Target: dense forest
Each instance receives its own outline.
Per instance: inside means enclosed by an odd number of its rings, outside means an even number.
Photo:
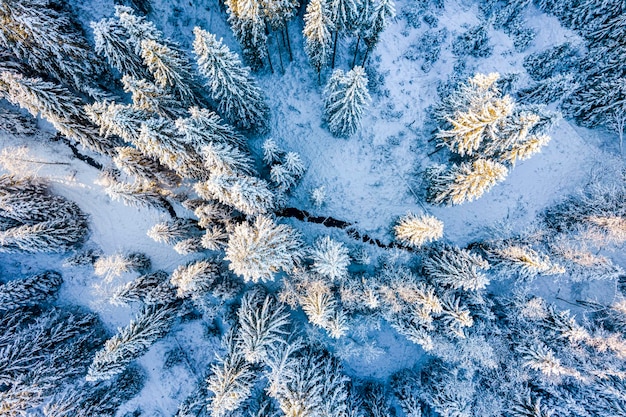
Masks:
[[[109,0],[0,0],[0,417],[155,417],[433,417],[625,417],[626,411],[626,185],[623,142],[626,116],[626,0]]]

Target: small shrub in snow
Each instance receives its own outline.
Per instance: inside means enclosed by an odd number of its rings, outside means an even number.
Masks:
[[[477,58],[484,58],[490,56],[492,53],[493,48],[489,43],[489,38],[487,28],[485,23],[484,23],[468,28],[465,32],[458,36],[452,46],[452,52],[456,55],[461,57],[468,55]]]

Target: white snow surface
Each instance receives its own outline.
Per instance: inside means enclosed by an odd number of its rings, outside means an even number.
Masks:
[[[506,180],[477,201],[454,207],[433,207],[419,199],[420,172],[443,157],[438,154],[428,155],[435,150],[430,133],[422,129],[427,117],[426,108],[438,100],[436,85],[452,73],[455,60],[448,47],[465,24],[477,24],[477,8],[464,1],[446,1],[446,11],[439,18],[439,25],[450,31],[439,60],[427,74],[420,69],[420,62],[407,59],[405,53],[429,27],[424,22],[417,30],[407,25],[401,11],[411,0],[397,1],[398,17],[386,31],[371,58],[370,67],[385,80],[376,90],[360,131],[349,139],[334,138],[323,121],[322,89],[302,50],[301,18],[291,22],[290,30],[294,61],[289,64],[287,54],[283,52],[284,74],[280,70],[275,40],[271,40],[275,73],[263,72],[256,76],[266,95],[271,112],[270,133],[250,140],[252,150],[258,157],[262,141],[271,135],[284,150],[299,152],[308,170],[287,204],[321,216],[329,216],[355,223],[360,231],[390,243],[393,222],[408,212],[427,212],[444,221],[444,239],[462,246],[484,235],[486,227],[507,227],[517,231],[528,227],[545,207],[581,187],[592,173],[624,163],[618,156],[615,138],[605,133],[577,127],[565,119],[552,133],[552,141],[538,154],[517,164]],[[2,148],[28,147],[27,159],[68,164],[60,165],[25,163],[27,173],[49,179],[53,191],[75,201],[90,217],[91,234],[87,246],[100,249],[106,256],[118,252],[144,252],[152,259],[153,268],[170,272],[194,256],[180,256],[169,246],[154,242],[145,233],[152,225],[169,217],[166,212],[128,207],[109,199],[96,182],[98,171],[73,157],[65,145],[48,141],[52,134],[46,122],[39,122],[44,131],[35,138],[23,138],[0,132]],[[149,376],[141,394],[123,407],[119,414],[139,408],[147,416],[171,416],[204,372],[218,346],[217,338],[205,338],[200,323],[183,323],[139,360]],[[127,324],[136,310],[107,304],[95,287],[102,282],[89,268],[61,268],[62,255],[0,255],[0,277],[32,273],[45,269],[61,270],[65,279],[61,299],[69,303],[84,305],[98,312],[111,331]],[[234,51],[239,51],[216,1],[153,0],[153,13],[149,16],[167,36],[174,38],[189,50],[194,24],[218,34]],[[499,31],[490,31],[494,54],[486,59],[468,58],[468,68],[482,72],[519,73],[521,83],[528,79],[521,64],[525,55],[568,40],[578,42],[576,35],[560,27],[556,19],[532,10],[528,13],[528,25],[539,31],[532,47],[523,53],[514,52],[511,38]],[[380,353],[368,362],[361,356],[345,360],[349,374],[382,379],[401,368],[412,366],[423,358],[421,349],[389,329],[376,333],[375,347]],[[322,233],[345,242],[352,250],[360,246],[341,231],[287,219],[290,224],[301,230],[310,244]],[[113,14],[113,2],[106,0],[88,0],[73,2],[83,22]],[[569,290],[547,277],[537,284],[537,292],[552,299],[557,295],[568,300]],[[589,298],[612,298],[613,284],[599,283],[575,289]],[[183,361],[164,371],[164,353],[176,348],[184,350],[192,369]],[[352,41],[344,40],[338,51],[337,67],[347,70],[352,61]],[[324,206],[316,210],[310,202],[310,191],[319,186],[326,187],[327,198]],[[408,254],[384,254],[388,258],[407,259]],[[380,250],[366,248],[377,256],[383,256]],[[127,282],[135,276],[122,277],[117,283]]]

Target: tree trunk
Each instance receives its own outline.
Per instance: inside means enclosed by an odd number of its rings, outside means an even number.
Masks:
[[[288,23],[285,19],[284,21],[284,28],[286,36],[287,43],[287,47],[289,55],[290,63],[293,59],[292,52],[290,43],[290,39],[288,29]]]
[[[354,65],[355,67],[358,52],[361,35],[359,34],[357,38],[353,60],[352,65],[351,67],[354,68]]]
[[[270,52],[269,47],[266,42],[266,49],[268,61],[270,68],[271,73],[274,73],[274,71],[272,63],[271,56]]]
[[[370,49],[371,48],[367,47],[364,57],[363,61],[362,66],[365,67],[365,64],[368,58],[368,55],[370,51]]]
[[[275,40],[276,40],[279,58],[279,62],[281,70],[281,73],[284,74],[285,72],[283,64],[281,51],[280,42],[276,32],[273,32]]]
[[[334,34],[334,41],[332,58],[331,63],[331,68],[334,68],[335,64],[336,51],[337,47],[338,37],[338,30],[336,30]]]

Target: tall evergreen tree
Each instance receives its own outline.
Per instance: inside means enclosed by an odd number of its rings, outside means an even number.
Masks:
[[[326,0],[328,4],[329,15],[334,28],[334,32],[333,49],[331,63],[331,68],[334,68],[337,45],[339,36],[339,32],[349,31],[353,30],[357,22],[358,15],[357,10],[357,5],[355,0]]]
[[[89,93],[94,93],[91,83],[100,74],[102,69],[93,55],[83,34],[79,32],[74,24],[66,13],[50,5],[48,1],[32,0],[2,0],[0,4],[0,46],[10,51],[18,58],[26,62],[38,72],[49,74],[53,77],[79,90]]]
[[[325,111],[331,133],[337,136],[350,136],[354,134],[360,126],[364,110],[371,100],[370,96],[367,89],[367,78],[363,67],[356,67],[344,75],[342,70],[336,70],[330,79],[324,91]]]
[[[256,177],[246,175],[222,173],[216,173],[211,175],[206,182],[196,184],[195,189],[198,194],[202,197],[209,200],[215,199],[224,204],[232,207],[247,215],[253,215],[264,214],[271,210],[274,206],[274,195],[270,190],[268,184],[263,180]]]
[[[174,45],[169,45],[152,40],[143,40],[141,43],[141,55],[145,64],[155,80],[156,85],[164,89],[170,89],[177,98],[181,99],[184,104],[188,105],[195,104],[197,100],[194,95],[193,88],[193,76],[191,66],[183,52]]]
[[[195,147],[198,152],[206,145],[214,143],[219,143],[237,146],[243,145],[243,138],[234,131],[232,127],[222,122],[221,118],[215,113],[206,109],[201,109],[197,107],[193,107],[189,109],[190,117],[176,120],[176,126],[183,135],[185,142]]]
[[[106,342],[104,348],[97,352],[90,366],[86,377],[87,381],[96,381],[107,380],[123,372],[130,363],[143,354],[159,339],[168,333],[176,318],[176,303],[162,306],[154,305],[146,306],[128,326],[122,329],[113,337]]]
[[[126,28],[120,23],[119,19],[111,18],[105,18],[97,22],[91,22],[91,27],[94,35],[95,49],[96,53],[106,58],[109,64],[123,74],[127,74],[138,79],[142,79],[148,76],[148,72],[144,65],[140,55],[136,53],[135,47],[131,41],[130,37]]]
[[[206,77],[211,91],[212,98],[219,103],[219,111],[239,127],[246,129],[252,128],[261,129],[266,125],[267,121],[268,108],[263,97],[262,93],[250,75],[248,68],[243,67],[236,54],[232,53],[222,42],[217,40],[214,35],[197,27],[193,29],[195,34],[194,51],[196,55],[200,73]]]
[[[322,0],[312,0],[307,6],[304,18],[305,24],[303,31],[305,39],[305,51],[311,64],[318,74],[318,82],[322,69],[327,66],[332,52],[331,47],[332,37],[331,32],[334,28],[330,15],[326,1]]]
[[[113,135],[119,136],[124,140],[131,143],[137,143],[140,133],[142,124],[150,117],[145,111],[138,110],[129,105],[118,104],[114,102],[105,102],[96,102],[90,105],[86,105],[85,110],[91,121],[100,127],[100,134],[106,137]]]
[[[228,21],[235,37],[242,46],[244,59],[249,66],[254,70],[258,70],[264,66],[264,58],[269,57],[267,47],[266,25],[260,0],[226,0],[225,3],[228,9],[229,16]],[[271,67],[271,59],[269,62]]]
[[[380,0],[374,9],[370,23],[370,29],[364,39],[367,48],[363,62],[364,66],[366,62],[369,54],[379,41],[381,33],[384,31],[396,14],[394,0]]]
[[[132,94],[133,107],[139,110],[157,114],[162,117],[166,117],[171,119],[175,119],[184,112],[180,107],[180,101],[170,94],[164,89],[145,79],[137,79],[125,74],[122,79],[122,83],[125,91]]]
[[[276,225],[269,217],[258,216],[252,224],[245,222],[235,227],[230,237],[226,251],[226,259],[230,261],[229,268],[237,274],[242,276],[244,280],[253,282],[274,280],[274,274],[281,270],[290,271],[302,260],[302,243],[298,233],[287,225]]]
[[[47,120],[63,135],[79,143],[86,148],[96,152],[103,153],[111,156],[115,154],[114,147],[119,143],[113,138],[106,139],[98,135],[97,129],[87,118],[82,107],[82,101],[65,88],[59,85],[36,78],[28,78],[16,73],[5,71],[0,73],[0,96],[4,96],[9,101],[27,110],[35,117],[39,115]]]

